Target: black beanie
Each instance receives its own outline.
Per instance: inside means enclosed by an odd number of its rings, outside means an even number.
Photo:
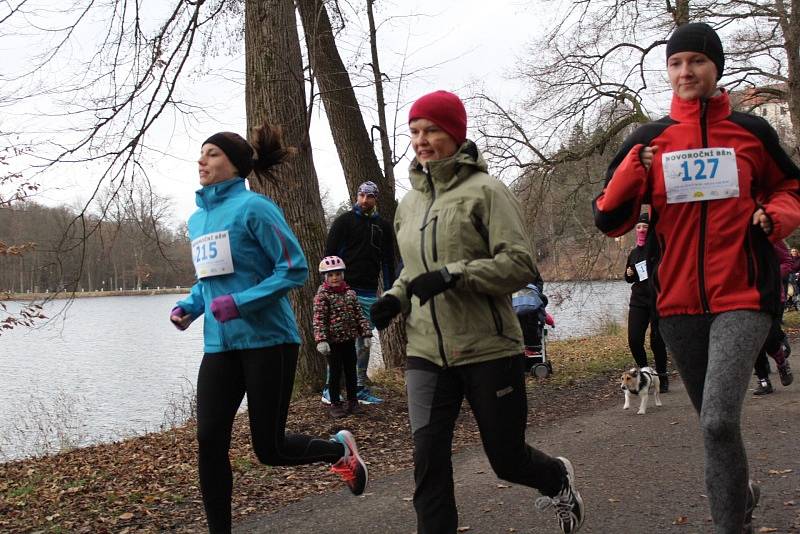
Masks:
[[[715,64],[717,71],[717,81],[721,78],[724,68],[724,54],[722,44],[719,37],[713,28],[704,23],[687,23],[677,28],[672,34],[667,43],[666,53],[667,61],[671,55],[681,52],[696,52],[704,54]]]
[[[247,141],[237,134],[229,132],[220,132],[211,136],[203,142],[201,146],[207,144],[212,144],[220,148],[226,155],[237,170],[240,176],[244,178],[250,174],[253,168],[253,149]]]
[[[648,212],[641,212],[639,217],[637,223],[644,223],[649,224],[649,216]]]

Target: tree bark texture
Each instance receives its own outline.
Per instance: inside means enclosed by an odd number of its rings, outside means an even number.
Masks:
[[[337,49],[329,17],[323,0],[297,0],[297,5],[303,25],[310,62],[326,112],[351,198],[355,198],[359,184],[368,180],[377,182],[380,188],[379,205],[382,211],[394,203],[394,198],[388,196],[390,192],[387,187],[380,187],[383,175],[375,154],[349,75]]]
[[[787,12],[785,2],[781,0],[775,0],[776,9],[780,15],[779,22],[783,35],[784,48],[787,55],[787,100],[794,137],[794,146],[790,147],[795,161],[800,161],[800,0],[791,0],[791,11]]]
[[[384,184],[381,185],[381,189],[385,188],[390,189],[391,198],[394,199],[395,193],[394,155],[390,141],[386,117],[386,107],[383,86],[383,74],[380,68],[377,40],[377,31],[373,11],[374,0],[367,0],[367,7],[372,69],[374,78],[381,147],[384,173]],[[395,368],[404,366],[405,360],[405,349],[407,341],[404,321],[399,320],[392,322],[389,328],[384,331],[380,338],[384,360],[387,368]],[[396,204],[392,202],[391,211],[384,210],[384,214],[393,222]],[[399,250],[396,246],[395,257],[400,258]]]
[[[303,287],[290,293],[291,302],[296,315],[302,341],[298,370],[301,385],[314,390],[321,389],[324,380],[325,364],[324,358],[316,352],[312,328],[313,298],[320,281],[316,268],[323,252],[326,232],[317,176],[315,172],[306,119],[306,102],[301,52],[293,2],[289,0],[245,0],[246,98],[248,131],[265,120],[271,124],[282,126],[286,143],[297,148],[298,154],[287,163],[278,167],[273,182],[259,180],[251,174],[251,186],[253,190],[266,194],[282,208],[289,224],[297,236],[308,261],[310,274],[307,282]]]
[[[387,161],[386,152],[387,143],[384,147],[384,173],[380,167],[349,76],[337,48],[331,23],[323,0],[296,0],[304,30],[311,64],[320,92],[351,198],[355,198],[359,184],[370,179],[379,185],[378,208],[382,217],[393,223],[396,208],[394,178],[391,150]],[[405,353],[405,336],[402,322],[398,321],[380,335],[384,361],[387,367],[398,367],[403,365]],[[373,48],[373,62],[377,67],[377,50],[374,38],[374,31],[371,31],[371,44]],[[382,105],[383,95],[381,90],[379,94],[379,111],[383,111]],[[383,137],[386,131],[385,118],[381,125]],[[397,251],[395,257],[399,259]]]

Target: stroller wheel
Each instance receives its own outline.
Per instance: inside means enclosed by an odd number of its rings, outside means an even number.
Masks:
[[[545,378],[550,375],[551,370],[545,363],[540,363],[533,366],[531,370],[532,375],[538,378]]]

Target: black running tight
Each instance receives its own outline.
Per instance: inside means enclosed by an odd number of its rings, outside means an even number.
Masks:
[[[665,344],[658,329],[658,319],[654,312],[647,307],[630,306],[628,321],[628,341],[630,350],[638,367],[648,366],[647,355],[645,348],[645,334],[649,324],[650,328],[650,344],[653,354],[656,373],[663,374],[667,372],[667,357]]]
[[[245,393],[247,398],[253,449],[259,460],[266,465],[297,465],[318,462],[336,463],[344,454],[344,448],[340,443],[298,434],[285,435],[285,428],[294,381],[298,352],[298,345],[281,345],[273,347],[205,354],[200,367],[197,385],[197,432],[199,447],[199,472],[202,495],[210,533],[228,533],[231,528],[232,473],[228,454],[233,421]]]

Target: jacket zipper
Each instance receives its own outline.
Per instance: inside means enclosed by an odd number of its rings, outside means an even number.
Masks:
[[[748,286],[752,287],[755,282],[755,268],[752,251],[753,251],[752,239],[748,221],[747,227],[745,233],[744,245],[747,267],[747,272]]]
[[[204,195],[202,198],[203,203],[203,207],[205,210],[205,216],[203,220],[202,227],[203,229],[200,235],[204,235],[208,234],[208,230],[210,214],[210,210],[209,205]],[[220,339],[220,343],[223,348],[228,349],[224,328],[224,323],[218,321],[218,330]],[[209,284],[209,292],[211,292],[211,287]],[[192,254],[194,255],[194,250],[192,250]]]
[[[434,262],[438,262],[437,238],[437,230],[438,216],[432,220],[432,257]]]
[[[487,295],[486,297],[491,313],[495,327],[497,336],[503,336],[503,329],[502,320],[495,306],[491,296]]]
[[[701,201],[700,226],[700,232],[698,244],[698,272],[700,299],[704,313],[710,313],[710,308],[706,291],[704,265],[704,260],[708,203],[707,201]],[[703,148],[708,148],[707,119],[706,115],[707,111],[708,101],[704,99],[701,102],[701,110],[700,121],[702,145]]]
[[[422,262],[426,272],[430,272],[426,257],[425,246],[425,234],[428,223],[429,214],[436,199],[436,193],[431,175],[428,166],[424,169],[427,181],[431,191],[431,200],[424,215],[423,222],[421,227],[420,250]],[[437,335],[437,342],[441,359],[443,363],[443,367],[449,367],[445,354],[443,342],[443,338],[436,314],[435,307],[435,297],[429,300],[432,322]],[[434,230],[432,241],[433,249],[436,250],[436,238],[435,233],[436,219],[433,220]]]
[[[488,305],[490,309],[495,327],[497,336],[518,343],[520,340],[514,338],[504,334],[504,326],[501,314],[498,310],[496,305],[492,297],[487,295],[486,297]]]

